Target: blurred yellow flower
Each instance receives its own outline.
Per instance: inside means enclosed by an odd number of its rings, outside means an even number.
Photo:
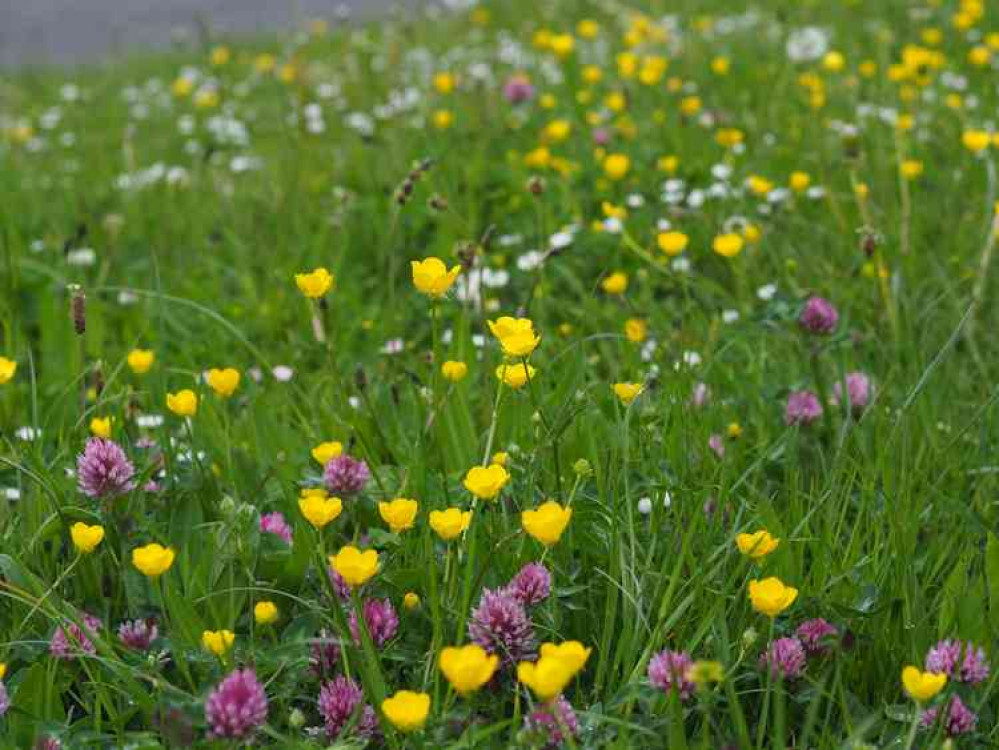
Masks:
[[[811,178],[808,173],[801,171],[795,171],[790,174],[789,183],[790,187],[796,192],[803,192],[808,189],[811,183]]]
[[[429,515],[429,524],[433,531],[444,541],[450,541],[456,538],[469,527],[472,516],[472,511],[463,511],[459,508],[449,508],[443,511],[432,510]]]
[[[612,388],[615,394],[625,405],[629,405],[640,395],[643,390],[643,383],[621,382],[613,384]]]
[[[426,722],[429,712],[431,701],[429,694],[425,693],[419,693],[401,689],[381,703],[382,712],[391,724],[400,732],[407,733],[422,729]]]
[[[742,554],[755,559],[763,558],[776,549],[779,543],[779,539],[774,538],[765,529],[751,533],[741,533],[736,536],[736,543],[739,550]]]
[[[235,392],[238,387],[240,380],[240,372],[234,368],[228,367],[223,369],[211,368],[207,375],[207,383],[217,395],[223,398],[228,398]]]
[[[110,417],[95,417],[90,421],[89,428],[91,433],[96,437],[107,439],[111,437],[112,431],[112,418]]]
[[[132,550],[132,563],[141,573],[150,578],[158,577],[170,569],[175,559],[175,551],[171,548],[156,543],[149,544]]]
[[[836,73],[840,72],[844,69],[846,62],[844,55],[837,51],[828,51],[822,59],[822,66],[826,71]]]
[[[491,679],[499,664],[499,656],[488,654],[480,645],[471,644],[463,646],[443,648],[439,658],[439,668],[458,695],[467,696],[479,689]]]
[[[659,248],[669,256],[676,256],[682,253],[687,247],[689,243],[689,239],[687,235],[682,232],[671,230],[672,231],[660,232],[657,236],[657,243]]]
[[[465,363],[460,361],[448,360],[443,363],[441,367],[441,372],[444,378],[449,381],[455,383],[459,382],[465,378],[468,372],[468,367]]]
[[[17,366],[17,362],[8,358],[0,356],[0,384],[4,384],[12,380],[16,372]]]
[[[155,354],[152,350],[134,349],[128,353],[126,360],[129,367],[133,373],[141,375],[147,373],[151,368],[155,360]]]
[[[521,515],[522,525],[526,533],[542,544],[549,547],[556,544],[567,527],[572,517],[572,509],[561,505],[553,500],[549,500],[542,504],[536,509],[523,511]]]
[[[706,687],[709,683],[721,683],[724,679],[724,669],[722,664],[717,661],[697,660],[688,668],[684,676],[700,688]]]
[[[569,137],[571,130],[571,125],[568,120],[558,119],[548,123],[543,130],[541,136],[543,141],[551,143],[558,143],[563,141]]]
[[[565,58],[573,52],[575,45],[575,38],[570,34],[565,33],[554,35],[550,38],[548,46],[551,51],[561,58]]]
[[[445,71],[441,71],[436,73],[433,77],[432,82],[435,89],[441,94],[448,94],[452,92],[456,85],[456,77],[450,73]]]
[[[980,130],[965,130],[962,135],[962,142],[965,148],[974,153],[980,153],[989,147],[992,138],[988,132]]]
[[[279,616],[279,611],[277,606],[271,601],[259,601],[254,607],[254,616],[255,622],[259,625],[268,625],[276,622]]]
[[[201,641],[204,648],[208,651],[220,657],[230,650],[234,643],[235,639],[235,635],[231,630],[222,629],[224,630],[213,631],[207,630],[203,631]]]
[[[210,61],[213,66],[222,66],[227,64],[231,58],[231,53],[229,48],[225,46],[216,46],[211,50],[210,57]]]
[[[259,73],[268,73],[274,70],[277,62],[276,58],[273,54],[267,53],[262,53],[255,58],[254,64],[255,70]]]
[[[495,372],[498,379],[504,384],[514,390],[520,389],[535,377],[537,369],[529,364],[523,363],[513,363],[509,364],[502,364],[497,367]]]
[[[382,501],[377,504],[380,516],[389,526],[393,533],[397,533],[413,528],[419,505],[416,500],[405,498],[396,498],[388,502]]]
[[[636,318],[631,318],[625,321],[624,331],[626,338],[633,343],[641,343],[646,340],[648,333],[648,325],[644,320]]]
[[[342,500],[337,497],[328,498],[320,495],[301,496],[298,502],[300,511],[309,523],[318,530],[323,528],[338,517],[342,511]]]
[[[582,668],[589,653],[588,649],[582,650],[585,655],[580,664],[578,649],[573,648],[571,653],[563,654],[561,650],[549,650],[546,654],[545,647],[552,644],[543,644],[541,655],[537,662],[519,662],[517,669],[518,680],[529,687],[540,700],[549,701],[561,694],[569,683]]]
[[[338,553],[329,557],[329,563],[348,585],[354,588],[361,586],[376,574],[379,569],[379,556],[376,550],[368,550],[362,551],[352,545],[346,545]]]
[[[902,672],[901,680],[906,693],[917,702],[924,703],[936,696],[945,686],[947,682],[947,675],[943,673],[924,672],[914,666],[906,666]]]
[[[455,118],[451,111],[444,109],[438,109],[432,115],[432,122],[435,128],[439,130],[445,130],[451,127]]]
[[[725,233],[715,237],[712,244],[712,248],[715,253],[726,258],[732,258],[738,255],[742,251],[744,243],[743,237],[738,234],[732,233]]]
[[[76,549],[82,554],[88,554],[94,551],[104,538],[105,531],[102,525],[88,525],[82,522],[76,522],[70,527],[71,539]]]
[[[598,36],[600,28],[598,22],[592,19],[582,19],[577,23],[576,30],[577,34],[582,38],[587,39],[592,39]]]
[[[902,162],[900,166],[900,173],[905,179],[914,180],[923,174],[924,168],[923,162],[918,160],[910,159]]]
[[[322,297],[334,287],[335,280],[332,274],[326,268],[320,267],[309,273],[303,273],[295,274],[295,281],[298,288],[305,296],[311,299],[317,299]]]
[[[420,605],[420,596],[414,592],[410,591],[403,596],[403,605],[406,610],[411,612],[417,609]]]
[[[749,595],[753,608],[758,612],[771,617],[775,617],[790,606],[798,596],[798,589],[787,586],[776,577],[770,577],[762,580],[750,580],[749,585]]]
[[[312,448],[311,455],[316,462],[324,466],[332,459],[338,457],[342,454],[343,448],[342,443],[338,441],[325,441]]]
[[[429,257],[421,261],[412,261],[411,265],[413,282],[418,291],[432,298],[441,298],[447,293],[461,271],[461,266],[457,265],[448,270],[443,261],[435,257]]]
[[[166,404],[168,409],[174,414],[181,417],[192,417],[197,414],[198,406],[198,397],[191,389],[184,389],[176,393],[168,393],[166,397]]]
[[[604,159],[603,166],[604,172],[608,178],[615,181],[623,179],[627,174],[630,168],[631,162],[629,156],[622,154],[610,154]]]
[[[601,287],[605,293],[613,295],[621,295],[627,290],[628,284],[628,275],[622,272],[616,271],[605,277],[601,283]]]
[[[505,467],[508,461],[509,457],[508,453],[503,451],[494,453],[490,460],[490,464],[503,466]]]
[[[478,499],[494,500],[511,478],[504,467],[494,464],[487,467],[477,466],[471,468],[467,473],[463,481],[464,487]]]

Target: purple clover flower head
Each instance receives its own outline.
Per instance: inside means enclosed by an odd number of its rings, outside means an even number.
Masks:
[[[6,714],[10,705],[9,695],[4,683],[0,681],[0,717]]]
[[[472,612],[468,622],[468,633],[470,640],[484,648],[488,653],[498,655],[504,664],[515,664],[523,660],[532,660],[535,654],[536,644],[531,622],[522,603],[506,590],[493,590],[485,589],[478,605]]]
[[[62,750],[62,744],[60,740],[53,736],[42,736],[37,739],[33,746],[33,750]]]
[[[955,737],[973,731],[977,723],[977,715],[973,712],[961,701],[960,697],[955,695],[950,701],[946,709],[946,716],[943,720],[943,727],[946,734],[950,737]],[[922,714],[919,724],[922,729],[930,729],[935,726],[940,718],[940,707],[934,707],[927,710]]]
[[[354,728],[360,737],[371,737],[377,732],[377,719],[371,706],[363,703],[364,696],[361,687],[350,678],[339,676],[333,680],[324,684],[321,689],[318,700],[319,713],[323,716],[328,739],[336,739],[350,721],[358,709],[361,710]]]
[[[214,738],[244,738],[249,736],[266,721],[268,710],[268,700],[263,687],[252,668],[241,670],[237,669],[230,674],[215,688],[209,694],[205,703],[205,714],[209,729],[209,735]]]
[[[578,737],[579,731],[579,722],[572,705],[560,694],[556,699],[543,707],[537,708],[525,718],[525,727],[538,733],[546,738],[546,746],[552,748],[562,745],[568,737]]]
[[[835,329],[839,319],[839,315],[835,307],[826,299],[816,296],[812,296],[806,302],[799,316],[799,323],[804,330],[810,333],[824,335],[832,333]]]
[[[311,646],[310,667],[319,678],[328,678],[332,677],[334,669],[340,659],[341,651],[339,643],[323,628]]]
[[[925,661],[925,669],[928,671],[947,674],[952,680],[973,684],[977,684],[987,679],[990,673],[990,668],[983,649],[976,646],[970,641],[963,645],[960,641],[948,639],[939,642],[928,652]]]
[[[344,453],[332,459],[324,466],[324,482],[328,490],[334,495],[342,497],[357,494],[363,489],[370,477],[370,472],[367,464],[363,461],[355,459]]]
[[[118,632],[119,639],[127,648],[138,651],[147,651],[158,636],[158,629],[154,620],[148,620],[137,619],[123,622],[119,625]]]
[[[386,599],[381,600],[372,598],[364,601],[362,605],[364,620],[369,634],[374,645],[378,648],[382,647],[395,636],[398,630],[399,620],[395,609],[390,600]],[[349,622],[350,631],[355,644],[360,645],[361,640],[356,609],[350,613]]]
[[[606,146],[611,141],[612,135],[610,131],[605,128],[595,128],[592,132],[592,137],[595,144],[599,146]]]
[[[667,694],[674,689],[678,692],[680,700],[685,701],[692,697],[696,685],[686,677],[687,672],[694,662],[688,653],[666,649],[653,656],[648,665],[648,676],[652,685]]]
[[[801,675],[806,665],[806,653],[801,641],[794,637],[785,637],[772,642],[766,652],[761,657],[759,666],[763,669],[770,669],[771,674],[774,678],[781,676],[788,681],[792,681]]]
[[[528,78],[521,74],[517,74],[510,77],[503,86],[503,94],[506,100],[512,104],[519,104],[531,100],[535,94],[535,88]]]
[[[261,532],[273,534],[280,538],[288,545],[292,545],[292,531],[285,518],[281,512],[272,512],[261,516],[259,526]]]
[[[710,436],[708,442],[708,447],[714,452],[718,459],[723,459],[725,455],[725,446],[724,441],[721,435],[716,433]]]
[[[785,424],[789,426],[799,425],[804,426],[809,425],[821,417],[823,410],[818,398],[815,394],[809,391],[797,391],[790,394],[787,401],[785,413]]]
[[[704,382],[698,382],[694,387],[692,393],[690,403],[693,407],[700,408],[705,406],[711,401],[711,392],[709,387]]]
[[[511,595],[525,607],[533,606],[547,599],[550,594],[552,582],[550,573],[543,564],[531,562],[524,566],[511,581],[506,590]]]
[[[851,372],[845,375],[846,397],[851,410],[855,414],[859,414],[867,408],[871,401],[873,393],[873,387],[870,377],[862,372]],[[833,401],[837,406],[842,402],[843,394],[843,382],[835,382],[833,389]]]
[[[795,634],[808,655],[824,655],[831,650],[828,641],[837,636],[839,632],[837,628],[823,618],[815,618],[804,622],[796,629]]]
[[[79,489],[89,497],[100,498],[118,496],[133,489],[135,485],[133,479],[135,472],[134,467],[120,446],[112,440],[91,437],[87,439],[83,452],[77,456],[77,477]]]
[[[81,616],[84,624],[83,628],[72,622],[68,622],[63,626],[56,629],[50,641],[50,652],[56,659],[72,660],[83,654],[92,655],[96,654],[96,648],[91,639],[97,636],[102,624],[100,620],[84,612]]]
[[[341,603],[346,604],[350,602],[351,598],[351,591],[350,587],[339,573],[333,567],[327,567],[327,573],[330,579],[332,586],[337,597]]]

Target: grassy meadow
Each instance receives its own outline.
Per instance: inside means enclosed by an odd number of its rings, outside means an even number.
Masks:
[[[202,38],[186,47],[77,68],[3,71],[0,97],[0,748],[655,748],[716,750],[999,747],[997,679],[990,667],[999,639],[999,357],[995,244],[999,238],[999,16],[986,0],[544,2],[471,0],[354,23],[330,16],[273,39]]]

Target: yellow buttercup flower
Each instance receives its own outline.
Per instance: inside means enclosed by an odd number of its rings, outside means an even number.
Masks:
[[[133,349],[128,354],[126,358],[127,364],[133,373],[140,375],[148,372],[154,363],[155,359],[155,354],[152,350],[138,349]]]
[[[455,76],[448,72],[443,71],[435,74],[432,81],[435,89],[442,94],[450,94],[454,89],[456,84],[456,80]]]
[[[501,452],[494,453],[490,460],[490,464],[503,466],[505,467],[509,459],[509,454],[504,451],[499,451]]]
[[[3,662],[0,662],[0,680],[3,680],[6,675],[7,671],[7,664]]]
[[[262,53],[254,59],[254,67],[257,72],[262,73],[267,73],[273,70],[276,66],[276,57],[270,53]]]
[[[177,416],[186,417],[192,417],[197,414],[198,404],[198,397],[191,389],[184,389],[176,393],[168,393],[166,397],[166,404],[169,410]]]
[[[507,316],[502,316],[497,320],[488,322],[491,333],[500,343],[505,354],[510,357],[524,357],[532,353],[540,342],[540,337],[535,334],[532,321],[527,318],[514,318]]]
[[[88,525],[82,522],[77,522],[72,525],[70,529],[72,542],[78,551],[82,554],[90,554],[100,544],[105,535],[105,531],[102,525]]]
[[[218,369],[214,368],[209,370],[206,380],[208,384],[219,397],[226,398],[230,397],[237,389],[240,381],[240,372],[233,368]]]
[[[627,174],[630,168],[630,159],[627,155],[621,154],[610,154],[604,159],[603,168],[605,175],[612,180],[618,181],[624,178]]]
[[[970,151],[977,154],[982,152],[989,147],[992,138],[988,132],[980,130],[968,130],[963,132],[962,137],[962,142],[965,148]]]
[[[900,168],[900,173],[905,179],[914,180],[923,174],[924,169],[924,165],[922,161],[911,159],[902,161]]]
[[[633,343],[641,343],[645,341],[648,335],[648,325],[644,320],[636,318],[632,318],[625,321],[624,331],[626,338]]]
[[[496,377],[506,385],[515,390],[521,388],[534,378],[537,371],[533,366],[525,363],[514,363],[512,364],[501,364],[496,369]]]
[[[791,173],[789,180],[790,187],[796,192],[803,192],[811,185],[811,178],[809,174],[801,171],[796,171]]]
[[[771,617],[775,617],[786,609],[794,602],[798,595],[798,589],[786,585],[776,577],[771,577],[761,580],[750,580],[749,585],[749,595],[753,608],[758,612]]]
[[[676,256],[682,253],[687,247],[689,243],[689,238],[685,233],[677,231],[660,232],[657,236],[657,243],[659,248],[669,256]]]
[[[613,384],[612,388],[615,394],[625,405],[630,405],[642,392],[644,387],[642,383],[621,382]]]
[[[499,664],[499,656],[489,655],[480,645],[470,644],[459,647],[447,647],[442,650],[439,659],[439,668],[456,692],[464,697],[478,690],[491,679]]]
[[[605,293],[613,295],[621,295],[627,290],[628,284],[628,276],[622,272],[618,271],[610,274],[601,282],[601,287]]]
[[[334,287],[335,280],[332,274],[326,268],[320,267],[309,273],[300,273],[295,275],[295,281],[298,288],[305,296],[311,299],[317,299],[322,297]]]
[[[169,547],[164,547],[156,542],[132,550],[132,563],[141,573],[150,578],[157,578],[170,569],[175,559],[175,551]]]
[[[550,499],[535,509],[523,511],[521,515],[522,526],[529,535],[546,546],[552,546],[557,543],[568,525],[572,515],[572,509],[561,505]]]
[[[761,530],[753,533],[741,533],[736,536],[736,543],[738,548],[741,553],[754,559],[758,559],[766,556],[776,549],[779,543],[779,539],[774,538],[765,530]]]
[[[464,479],[463,484],[466,489],[478,498],[491,500],[495,499],[509,480],[510,476],[504,467],[495,464],[487,467],[475,466],[468,471]]]
[[[201,641],[204,648],[208,651],[220,657],[230,650],[234,643],[235,639],[235,635],[232,631],[223,629],[224,630],[214,631],[207,630],[203,632]]]
[[[90,421],[89,428],[91,433],[96,437],[107,439],[111,437],[112,431],[112,417],[95,417]]]
[[[913,666],[906,666],[902,672],[901,678],[904,689],[909,696],[918,702],[922,703],[928,701],[934,697],[943,689],[947,682],[947,675],[943,673],[924,672]]]
[[[376,550],[368,550],[362,551],[352,545],[346,545],[335,555],[329,556],[329,563],[348,585],[354,588],[361,586],[376,574],[379,568],[379,556]]]
[[[425,726],[431,703],[429,694],[404,690],[400,690],[382,702],[382,712],[392,725],[400,732],[407,733],[420,730]]]
[[[441,372],[444,378],[451,382],[456,383],[465,378],[468,372],[468,367],[464,362],[449,360],[443,363],[441,367]]]
[[[337,518],[342,513],[342,500],[337,497],[327,498],[324,490],[322,494],[310,493],[299,498],[299,507],[303,516],[315,529],[321,529]]]
[[[703,688],[710,683],[721,683],[724,679],[724,667],[719,661],[697,660],[688,668],[684,676],[689,680],[699,687]]]
[[[231,53],[229,48],[225,46],[216,46],[211,50],[210,57],[211,64],[215,66],[221,66],[227,64],[231,58]]]
[[[461,265],[454,266],[449,270],[442,260],[436,257],[429,257],[421,261],[412,261],[411,265],[413,282],[418,291],[433,298],[441,298],[447,293],[461,271]]]
[[[254,616],[255,622],[259,625],[268,625],[276,622],[279,616],[279,611],[277,606],[271,601],[260,601],[254,607]]]
[[[519,662],[517,669],[518,680],[529,687],[540,700],[549,701],[561,694],[567,685],[584,666],[590,651],[577,642],[571,642],[558,646],[554,644],[543,644],[540,657],[537,662]]]
[[[338,441],[326,441],[317,445],[311,450],[311,454],[315,461],[324,466],[332,459],[338,457],[342,454],[343,448],[342,443]]]
[[[444,109],[437,109],[432,115],[432,122],[435,128],[439,130],[447,130],[453,124],[454,116],[450,110]]]
[[[418,510],[418,502],[412,499],[402,498],[396,498],[388,502],[383,501],[378,504],[379,513],[381,517],[389,526],[393,533],[397,533],[413,528]]]
[[[434,532],[444,541],[449,541],[455,539],[469,527],[472,515],[472,511],[463,511],[459,508],[449,508],[443,511],[432,510],[429,515],[429,523]]]
[[[420,597],[414,592],[410,591],[405,594],[403,600],[403,606],[408,611],[415,611],[420,605]]]
[[[4,384],[13,379],[17,368],[17,362],[8,358],[0,356],[0,385]]]
[[[713,241],[712,248],[715,253],[724,257],[729,258],[737,256],[743,248],[744,242],[742,235],[731,233],[725,233],[715,237]]]

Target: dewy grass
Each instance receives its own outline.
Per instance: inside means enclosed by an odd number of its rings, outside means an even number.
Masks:
[[[587,748],[984,748],[999,745],[994,657],[999,637],[996,290],[995,286],[998,20],[982,0],[913,3],[605,2],[497,0],[418,8],[361,26],[320,19],[280,39],[224,40],[99,68],[8,71],[0,89],[0,747],[204,747]]]

